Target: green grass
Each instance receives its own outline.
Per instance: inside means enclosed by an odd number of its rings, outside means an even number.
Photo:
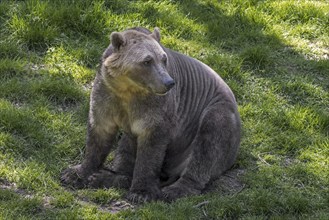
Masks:
[[[274,1],[240,0],[228,1],[200,0],[130,1],[126,0],[86,1],[19,1],[2,0],[0,6],[0,219],[235,219],[329,219],[329,24],[329,1]],[[60,171],[70,165],[78,163],[83,157],[90,90],[92,81],[99,64],[99,58],[109,42],[109,36],[112,31],[120,31],[132,26],[142,26],[152,29],[156,26],[160,27],[162,34],[162,42],[166,46],[199,59],[215,69],[230,86],[236,95],[243,123],[243,138],[236,168],[246,170],[240,180],[246,185],[243,190],[235,193],[211,192],[204,195],[181,199],[171,204],[159,202],[146,204],[138,207],[115,211],[111,205],[122,198],[125,192],[118,190],[83,190],[71,191],[61,186],[59,181]],[[194,206],[204,201],[209,201],[203,206]]]

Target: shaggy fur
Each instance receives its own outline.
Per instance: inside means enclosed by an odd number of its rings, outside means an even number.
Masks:
[[[210,181],[218,177],[231,167],[235,161],[240,142],[240,120],[236,102],[233,94],[225,82],[210,68],[199,61],[166,48],[160,44],[160,31],[156,28],[153,33],[143,28],[133,28],[120,33],[116,32],[111,34],[111,44],[103,53],[101,70],[96,76],[91,96],[86,149],[85,157],[81,164],[67,169],[62,174],[62,183],[77,187],[120,187],[129,189],[128,199],[139,202],[161,199],[173,200],[180,197],[199,194]],[[104,161],[115,143],[119,128],[123,131],[116,150],[114,159],[111,169],[103,168]]]

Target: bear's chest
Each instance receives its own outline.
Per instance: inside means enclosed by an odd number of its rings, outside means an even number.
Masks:
[[[113,119],[116,125],[127,134],[132,134],[132,127],[136,117],[136,111],[133,110],[136,110],[134,107],[126,103],[115,103],[115,108],[113,112]]]

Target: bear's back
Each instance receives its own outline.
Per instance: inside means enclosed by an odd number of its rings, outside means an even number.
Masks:
[[[205,64],[195,59],[175,51],[165,48],[169,61],[168,72],[174,79],[176,83],[174,89],[176,110],[179,121],[184,124],[183,127],[190,127],[194,125],[201,116],[202,112],[209,106],[218,102],[230,102],[235,103],[235,99],[231,90],[218,74]]]

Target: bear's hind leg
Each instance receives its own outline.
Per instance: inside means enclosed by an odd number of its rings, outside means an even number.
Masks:
[[[186,167],[181,176],[176,182],[162,189],[163,194],[169,201],[189,195],[195,195],[200,194],[210,180],[219,176],[232,166],[235,160],[240,141],[240,120],[239,115],[236,109],[228,104],[218,103],[218,104],[208,108],[204,112],[198,130],[197,134],[191,145],[193,150],[190,156],[189,162]]]

